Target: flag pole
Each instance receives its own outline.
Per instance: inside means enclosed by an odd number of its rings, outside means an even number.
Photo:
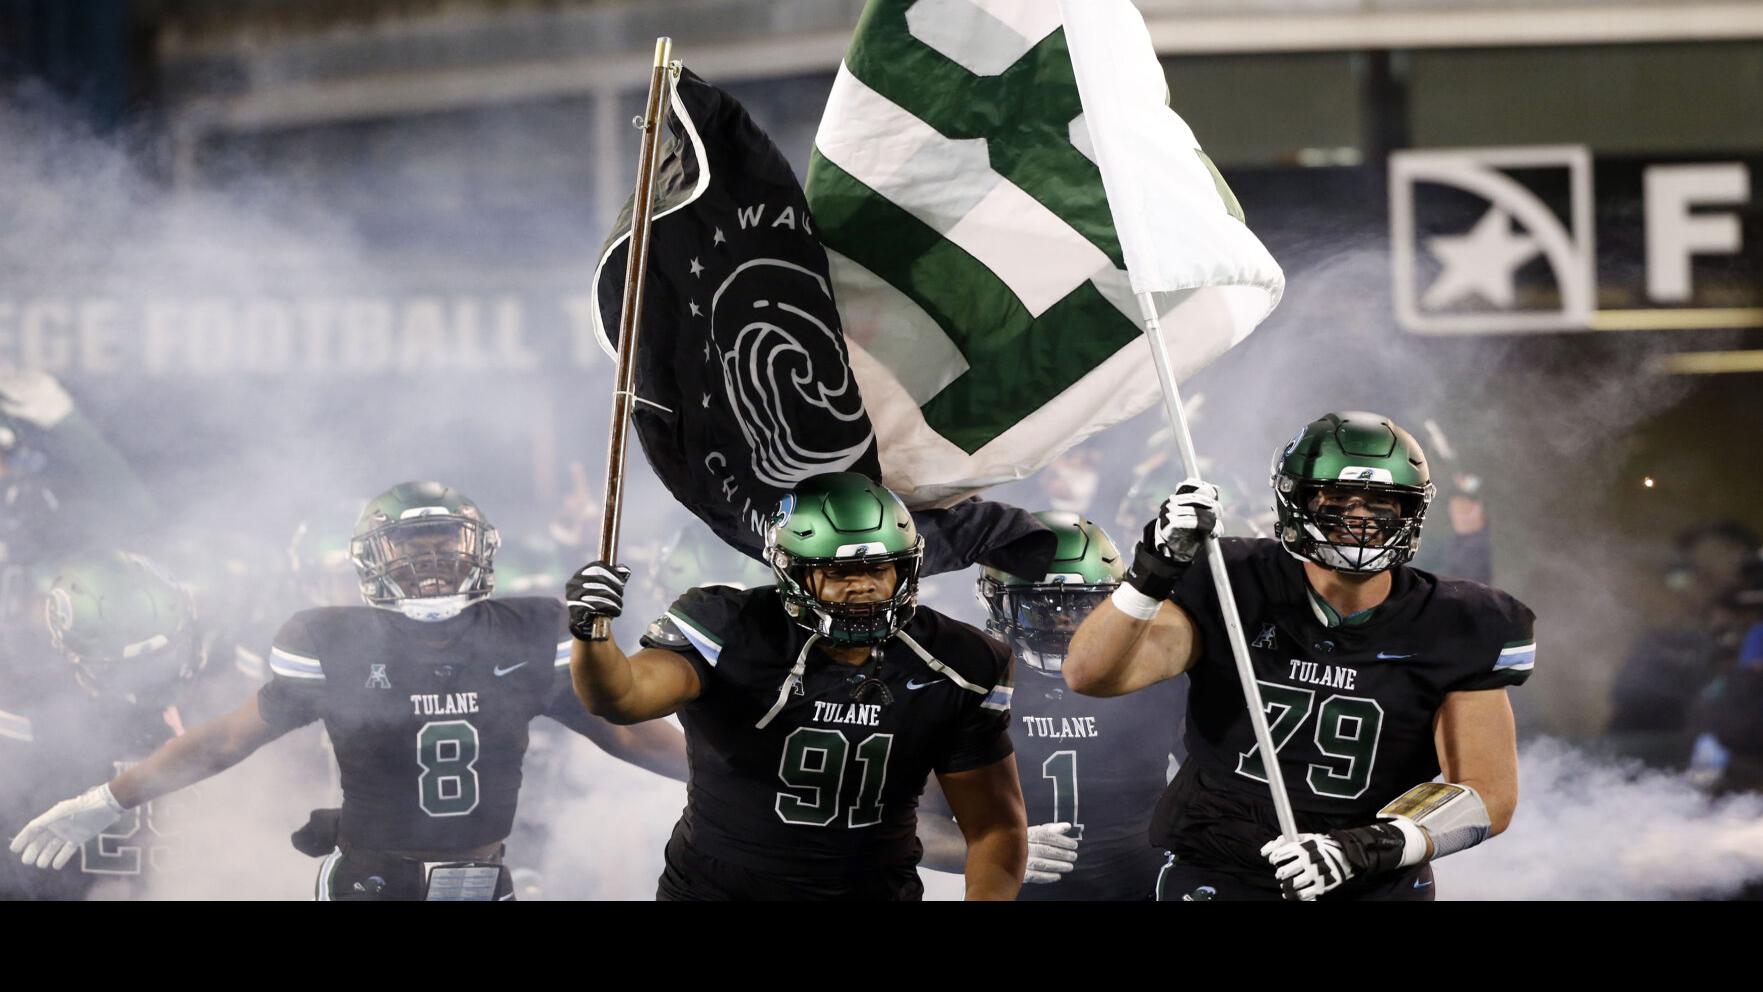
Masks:
[[[632,221],[619,326],[617,356],[598,558],[609,563],[616,563],[621,517],[626,445],[632,402],[634,338],[640,325],[648,261],[652,209],[673,70],[671,37],[657,38],[646,108],[639,124],[643,132],[632,210]],[[611,634],[610,617],[595,617],[591,633],[593,640],[608,640]]]
[[[1227,634],[1270,789],[1280,829],[1285,839],[1295,840],[1298,832],[1259,691],[1221,546],[1215,536],[1205,542],[1208,562],[1216,588]],[[1168,415],[1181,459],[1190,476],[1199,476],[1197,456],[1168,353],[1161,334],[1160,319],[1151,292],[1142,292],[1137,295]]]

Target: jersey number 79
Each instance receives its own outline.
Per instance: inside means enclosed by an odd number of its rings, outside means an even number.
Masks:
[[[1341,799],[1354,799],[1365,793],[1370,781],[1383,719],[1382,707],[1373,699],[1335,694],[1324,699],[1318,707],[1314,690],[1267,682],[1258,682],[1276,751],[1282,751],[1315,711],[1313,740],[1324,761],[1310,764],[1305,779],[1310,790],[1318,796]],[[1263,783],[1268,779],[1258,744],[1239,754],[1236,773]]]

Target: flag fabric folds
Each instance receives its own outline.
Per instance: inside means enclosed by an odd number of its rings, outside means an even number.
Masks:
[[[815,237],[803,193],[787,161],[735,99],[684,70],[671,96],[670,129],[659,170],[642,325],[633,357],[634,427],[645,455],[665,487],[727,543],[757,557],[767,520],[781,496],[804,478],[821,472],[852,471],[879,478],[875,438],[844,347],[823,250]],[[595,321],[602,346],[615,356],[632,210],[628,202],[597,265]]]
[[[752,557],[760,557],[767,523],[780,498],[808,475],[849,470],[880,480],[876,435],[850,367],[828,269],[802,189],[782,154],[733,97],[684,70],[670,100],[669,132],[659,165],[643,312],[633,357],[633,423],[643,452],[665,488],[725,542]],[[927,543],[923,575],[963,569],[977,561],[1024,575],[1044,571],[1054,552],[1054,535],[1022,509],[978,499],[943,508],[918,508],[913,512]],[[594,320],[601,346],[615,356],[632,210],[627,202],[596,266]]]
[[[1098,120],[1107,150],[1115,153],[1148,116],[1147,98],[1161,105],[1158,138],[1129,157],[1135,178],[1160,168],[1171,195],[1144,198],[1127,237],[1170,243],[1159,259],[1156,301],[1179,378],[1193,374],[1245,337],[1278,303],[1284,276],[1245,224],[1227,187],[1175,114],[1141,84],[1160,68],[1148,46],[1092,44],[1069,48],[1059,0],[870,0],[838,74],[816,140],[806,190],[830,264],[852,364],[877,432],[883,481],[915,506],[943,505],[987,486],[1025,477],[1080,440],[1146,410],[1159,396],[1117,216],[1122,212],[1096,163]],[[1078,89],[1097,58],[1121,61],[1120,79]],[[1122,1],[1141,35],[1144,22]]]

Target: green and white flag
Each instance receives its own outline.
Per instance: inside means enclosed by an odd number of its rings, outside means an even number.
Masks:
[[[879,440],[883,481],[915,506],[946,504],[976,490],[1027,476],[1073,444],[1141,412],[1159,398],[1159,388],[1081,98],[1057,0],[870,0],[845,57],[816,140],[806,191],[829,260],[852,364]],[[1174,112],[1165,111],[1188,139],[1165,178],[1182,195],[1146,200],[1140,229],[1169,236],[1154,278],[1140,283],[1156,296],[1177,377],[1186,378],[1244,338],[1275,307],[1283,291],[1283,273],[1243,222],[1234,198]],[[1079,57],[1150,57],[1147,41],[1109,55],[1090,45]],[[1147,147],[1165,155],[1181,140],[1166,136]]]

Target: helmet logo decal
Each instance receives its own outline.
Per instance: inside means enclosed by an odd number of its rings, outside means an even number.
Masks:
[[[1342,468],[1336,477],[1338,481],[1358,481],[1388,484],[1394,484],[1393,474],[1386,468],[1351,465]]]

